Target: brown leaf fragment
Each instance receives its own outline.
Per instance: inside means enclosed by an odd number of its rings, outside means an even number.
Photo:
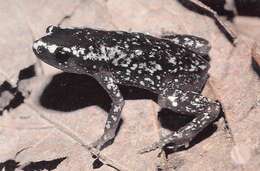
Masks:
[[[60,163],[68,157],[61,157],[63,158],[52,159],[54,160],[44,161],[46,160],[35,162],[31,162],[21,167],[23,168],[20,168],[24,171],[42,170],[46,170],[45,169],[49,171],[55,170]]]
[[[241,33],[236,47],[231,44],[221,32],[214,22],[214,17],[220,18],[214,12],[209,15],[200,15],[199,13],[207,14],[205,6],[196,14],[177,1],[169,0],[160,1],[156,0],[109,0],[96,0],[92,1],[80,0],[63,1],[39,0],[41,1],[25,0],[23,1],[4,1],[0,4],[1,8],[0,18],[5,21],[0,29],[1,60],[0,75],[1,83],[6,80],[26,98],[24,103],[0,117],[0,171],[10,169],[22,171],[25,166],[43,163],[46,171],[49,162],[68,156],[52,171],[82,170],[90,171],[95,169],[99,171],[130,170],[140,171],[147,170],[179,171],[186,170],[258,170],[260,161],[259,112],[260,97],[259,78],[251,68],[251,46],[253,42],[241,34],[249,36],[255,39],[259,38],[260,19],[236,17],[236,30]],[[210,53],[211,65],[209,82],[211,86],[206,85],[204,92],[207,96],[221,101],[234,138],[228,138],[229,134],[223,128],[225,123],[222,117],[198,136],[191,147],[167,155],[161,154],[161,162],[158,167],[157,163],[159,150],[142,155],[137,154],[138,150],[150,144],[159,140],[159,129],[156,125],[158,106],[150,100],[138,100],[134,98],[129,99],[125,98],[129,93],[133,98],[135,93],[142,95],[142,99],[146,99],[142,90],[137,93],[133,91],[122,92],[126,101],[122,116],[122,124],[113,144],[100,152],[87,146],[102,134],[107,114],[101,107],[110,106],[110,101],[106,100],[107,94],[98,87],[97,83],[91,84],[91,80],[77,74],[60,74],[53,76],[59,71],[43,63],[39,64],[43,74],[38,74],[32,79],[27,79],[26,74],[20,77],[19,72],[22,68],[35,64],[36,58],[31,51],[32,39],[37,39],[45,34],[45,30],[48,25],[57,25],[59,22],[62,27],[83,27],[98,28],[106,30],[117,30],[145,32],[159,36],[163,30],[178,34],[188,34],[201,37],[209,41],[212,47]],[[186,124],[185,120],[178,116],[176,124],[171,123],[169,117],[165,117],[166,113],[160,112],[159,117],[160,122],[164,116],[168,122],[160,125],[162,126],[169,125],[169,128],[177,128],[179,123]],[[89,153],[100,155],[98,160],[93,159]],[[174,112],[170,111],[168,116],[173,116]],[[44,96],[46,103],[41,103]],[[21,152],[26,146],[30,148]],[[11,91],[7,92],[14,96]],[[6,98],[10,97],[7,93]]]
[[[4,110],[7,105],[8,107],[8,105],[13,98],[15,96],[8,91],[5,91],[1,93],[0,102],[0,110],[3,111]]]
[[[18,76],[18,80],[15,86],[12,86],[8,81],[4,81],[2,85],[0,85],[0,116],[4,110],[9,110],[9,109],[18,107],[21,103],[22,104],[25,98],[29,97],[30,93],[31,78],[35,76],[35,70],[34,65],[32,65],[30,66],[25,68],[20,71]]]
[[[252,66],[255,72],[260,76],[260,46],[256,43],[255,43],[252,48],[252,53],[251,51],[252,55]]]
[[[6,170],[7,171],[15,171],[15,169],[19,167],[19,162],[18,162],[14,160],[10,159],[3,162],[0,162],[0,170],[2,171]]]
[[[220,29],[225,35],[229,41],[231,41],[235,46],[237,42],[237,35],[232,27],[226,24],[225,21],[220,18],[216,12],[209,7],[204,4],[201,2],[197,0],[179,0],[183,5],[191,9],[199,12],[204,13],[214,19],[217,25]]]

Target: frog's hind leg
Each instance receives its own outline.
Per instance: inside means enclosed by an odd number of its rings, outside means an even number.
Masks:
[[[200,37],[195,36],[191,35],[187,35],[173,34],[165,34],[161,36],[161,38],[166,39],[167,39],[173,42],[173,43],[188,49],[202,56],[208,56],[210,51],[211,47],[210,43],[206,40]]]
[[[159,96],[158,104],[163,108],[167,108],[181,114],[188,115],[196,116],[192,121],[181,128],[178,131],[170,133],[170,134],[162,138],[159,142],[152,145],[151,146],[140,151],[142,153],[151,151],[157,149],[155,148],[160,148],[168,144],[173,144],[176,148],[187,144],[200,132],[218,117],[221,109],[221,105],[219,102],[213,101],[203,96],[196,92],[188,91],[183,91],[178,89],[174,90],[170,90],[166,89],[163,94]]]
[[[200,78],[196,80],[186,83],[182,84],[182,82],[184,82],[189,79],[188,76],[183,75],[183,77],[179,78],[178,77],[179,84],[178,86],[174,85],[173,87],[175,87],[177,89],[182,89],[184,91],[191,91],[199,93],[201,93],[209,77],[209,75],[207,74],[203,74],[199,75]]]
[[[209,75],[207,74],[205,75],[201,78],[202,79],[192,85],[194,87],[188,90],[190,90],[194,92],[196,92],[201,93],[203,90],[204,86],[205,86],[207,81],[209,77]]]

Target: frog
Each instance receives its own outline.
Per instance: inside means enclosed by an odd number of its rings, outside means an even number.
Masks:
[[[208,56],[211,48],[210,43],[205,39],[192,35],[179,34],[171,33],[158,36],[154,36],[147,33],[135,32],[130,32],[118,30],[108,30],[85,27],[79,27],[63,28],[59,26],[51,25],[47,27],[45,35],[39,39],[33,42],[32,49],[37,58],[46,63],[65,72],[88,75],[94,78],[103,88],[108,94],[112,101],[110,110],[108,114],[103,134],[90,145],[100,151],[107,146],[106,144],[114,140],[116,135],[125,101],[119,89],[119,85],[132,86],[147,90],[158,95],[157,103],[161,109],[168,109],[176,113],[194,117],[191,121],[176,131],[172,131],[155,142],[138,151],[142,154],[159,148],[163,148],[170,144],[177,148],[188,144],[204,129],[210,124],[215,121],[221,111],[221,103],[217,100],[213,100],[202,95],[201,93],[209,76],[208,71],[210,67],[209,60],[204,56]]]

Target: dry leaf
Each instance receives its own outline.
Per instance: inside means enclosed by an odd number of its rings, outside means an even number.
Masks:
[[[252,38],[246,36],[243,21],[235,26],[240,33],[237,46],[233,46],[222,33],[211,18],[193,12],[181,5],[178,1],[170,0],[159,1],[153,0],[148,1],[142,0],[95,0],[89,1],[85,0],[61,1],[42,0],[38,1],[28,0],[13,2],[7,1],[0,2],[1,9],[0,18],[4,21],[0,28],[1,42],[0,40],[1,55],[0,82],[7,81],[25,96],[25,102],[8,111],[4,112],[0,119],[0,170],[6,169],[27,170],[39,169],[60,170],[91,170],[95,167],[105,171],[118,169],[125,170],[155,170],[156,168],[158,150],[154,152],[142,155],[135,153],[141,148],[159,139],[159,131],[156,123],[158,107],[152,100],[128,100],[123,110],[123,121],[115,141],[101,153],[101,159],[106,164],[102,165],[99,161],[94,161],[89,152],[82,144],[89,144],[99,137],[102,133],[106,117],[106,110],[110,102],[108,97],[99,85],[88,77],[70,74],[64,74],[59,71],[37,61],[31,49],[33,39],[37,39],[43,35],[47,26],[52,24],[56,25],[60,23],[62,27],[81,26],[108,29],[145,32],[155,35],[160,35],[163,31],[200,36],[208,40],[212,46],[210,53],[211,61],[210,78],[203,93],[221,101],[231,132],[227,132],[224,128],[224,122],[222,118],[201,133],[196,139],[190,148],[169,155],[164,168],[170,170],[237,170],[241,169],[252,170],[259,168],[260,154],[259,116],[260,108],[259,102],[260,96],[260,89],[259,78],[251,67],[251,48],[254,42],[253,37],[259,33],[258,29],[248,33]],[[18,77],[21,70],[32,65],[36,66],[37,76],[17,85]],[[123,92],[131,99],[141,94],[143,98],[155,98],[142,90],[134,90]],[[0,98],[2,107],[4,103],[8,104],[9,94],[3,93]],[[260,19],[254,19],[254,23],[260,24]]]

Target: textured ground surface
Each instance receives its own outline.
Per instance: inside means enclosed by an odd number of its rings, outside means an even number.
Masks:
[[[112,171],[116,168],[123,170],[152,171],[159,166],[164,170],[257,170],[260,166],[260,84],[259,77],[251,68],[251,48],[255,40],[260,41],[259,33],[260,19],[237,17],[233,26],[239,33],[237,47],[232,46],[220,31],[211,18],[190,11],[174,0],[123,0],[78,0],[64,1],[38,0],[8,1],[0,0],[0,19],[3,21],[0,28],[0,83],[4,85],[0,90],[0,109],[4,111],[0,115],[0,171],[15,170],[33,171],[38,170],[82,170],[91,171],[94,167],[102,171]],[[159,150],[143,155],[137,154],[137,150],[159,139],[159,129],[157,119],[158,105],[151,100],[142,100],[142,98],[154,98],[154,96],[144,91],[136,89],[127,90],[122,86],[122,90],[127,100],[123,112],[123,122],[114,143],[102,152],[105,164],[93,159],[87,149],[83,147],[82,143],[87,144],[91,143],[101,135],[110,101],[108,97],[99,85],[89,77],[61,73],[61,72],[37,61],[31,50],[32,41],[42,36],[47,26],[51,24],[56,25],[66,16],[70,16],[62,22],[61,26],[83,26],[121,30],[147,32],[158,36],[164,31],[194,35],[206,38],[212,43],[210,78],[205,88],[204,94],[215,99],[220,99],[231,131],[226,131],[224,121],[221,117],[216,123],[205,130],[194,142],[190,148],[175,153],[169,154],[167,159],[162,155],[158,157]],[[177,127],[180,122],[186,122],[184,118],[173,117],[169,111],[165,111],[159,114],[164,126]],[[177,122],[172,120],[181,119]]]

